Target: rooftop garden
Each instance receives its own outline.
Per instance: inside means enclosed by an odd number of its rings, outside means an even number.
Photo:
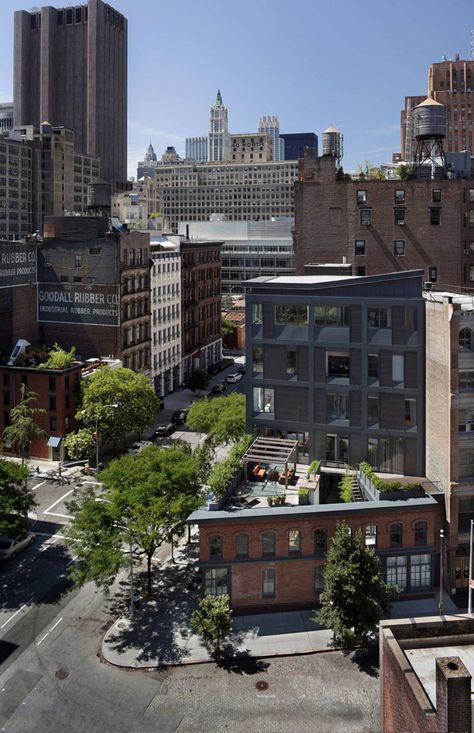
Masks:
[[[380,493],[388,493],[396,491],[402,491],[407,493],[425,491],[421,482],[403,483],[401,481],[395,480],[385,481],[378,476],[368,462],[361,462],[358,467],[372,483]]]
[[[62,348],[56,342],[51,348],[44,345],[28,345],[24,351],[19,353],[11,366],[27,368],[49,369],[62,370],[71,367],[76,361],[76,350],[73,346],[68,352]],[[6,366],[10,360],[11,354],[4,351],[1,356],[1,363]]]

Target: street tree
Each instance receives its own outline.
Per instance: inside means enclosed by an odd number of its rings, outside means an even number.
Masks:
[[[186,386],[192,391],[199,391],[207,389],[211,378],[207,371],[200,368],[196,368],[188,378],[186,381]]]
[[[214,445],[236,442],[246,433],[245,395],[234,393],[230,395],[212,399],[205,399],[194,403],[189,410],[186,421],[187,425],[197,432],[206,433],[210,442]]]
[[[388,612],[391,601],[398,595],[398,588],[386,584],[383,579],[378,557],[373,549],[365,545],[361,530],[357,531],[353,537],[347,524],[340,522],[337,526],[327,557],[324,573],[324,588],[320,597],[321,606],[313,620],[333,630],[333,644],[347,651],[366,645],[370,637],[376,631],[381,615]]]
[[[46,433],[38,424],[37,419],[39,415],[46,414],[46,410],[31,405],[38,401],[38,393],[27,391],[25,384],[21,383],[20,400],[10,411],[10,424],[3,430],[3,440],[5,444],[12,446],[16,450],[20,452],[23,464],[28,453],[31,442],[36,438],[44,437]]]
[[[0,536],[17,537],[24,535],[27,529],[27,513],[36,503],[32,492],[26,488],[27,468],[16,463],[0,459]]]
[[[224,594],[216,596],[207,593],[200,601],[198,609],[194,611],[191,617],[191,626],[203,640],[205,644],[212,647],[214,656],[219,656],[221,651],[221,644],[230,634],[232,630],[231,611],[229,603],[229,596]]]
[[[75,516],[68,535],[78,558],[73,575],[79,584],[92,579],[98,586],[109,587],[121,567],[130,561],[127,551],[131,539],[134,557],[146,557],[148,595],[152,594],[152,579],[151,566],[153,556],[158,547],[182,532],[187,516],[201,504],[202,500],[197,479],[198,464],[189,447],[180,445],[162,449],[153,445],[134,456],[124,456],[112,462],[100,473],[100,480],[105,487],[104,502],[97,503],[94,495],[87,495],[84,502],[77,501],[72,510]],[[108,540],[101,542],[101,536],[109,536]]]
[[[70,459],[74,460],[87,459],[93,457],[95,446],[95,432],[89,428],[82,428],[74,433],[69,433],[64,440],[64,444]]]
[[[160,409],[161,404],[148,379],[144,374],[134,372],[127,368],[116,368],[102,367],[82,381],[82,405],[77,414],[77,418],[81,423],[97,428],[103,440],[112,442],[116,444],[127,435],[141,433],[149,425]]]

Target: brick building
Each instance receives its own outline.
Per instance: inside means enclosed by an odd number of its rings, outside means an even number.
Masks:
[[[369,460],[374,468],[388,472],[419,476],[424,474],[424,302],[422,296],[422,272],[417,271],[363,277],[319,276],[295,276],[254,279],[246,282],[247,429],[260,435],[281,435],[299,441],[299,462],[308,463],[314,459],[331,461],[343,466]]]
[[[191,241],[182,237],[180,243],[181,265],[181,310],[183,377],[188,377],[197,367],[205,369],[220,361],[222,356],[221,317],[221,253],[222,241]]]
[[[253,612],[316,606],[322,587],[322,574],[327,550],[338,522],[345,521],[354,533],[360,528],[368,544],[376,549],[387,581],[401,586],[407,596],[432,594],[434,583],[434,557],[442,509],[434,498],[427,496],[423,498],[400,501],[366,501],[343,504],[271,507],[261,505],[245,509],[229,505],[220,510],[205,509],[196,511],[188,519],[188,523],[199,526],[200,562],[203,572],[203,591],[218,595],[229,593],[234,611]]]
[[[32,242],[8,242],[0,240],[0,349],[2,354],[9,355],[17,340],[22,338],[32,343],[37,339],[36,307],[37,296],[36,289],[36,272],[37,244]]]
[[[313,150],[306,150],[304,159],[300,163],[300,176],[295,185],[295,221],[294,242],[297,275],[303,273],[305,264],[345,261],[352,264],[354,274],[365,275],[423,268],[424,279],[445,287],[474,287],[474,180],[461,178],[434,180],[419,179],[401,180],[336,180],[334,161],[330,156],[316,158]]]

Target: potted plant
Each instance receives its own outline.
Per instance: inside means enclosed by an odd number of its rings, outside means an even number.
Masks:
[[[308,505],[309,503],[309,488],[305,487],[300,487],[298,490],[298,504],[301,505]]]
[[[274,506],[274,498],[276,497],[270,496],[267,497],[267,502],[270,507]]]

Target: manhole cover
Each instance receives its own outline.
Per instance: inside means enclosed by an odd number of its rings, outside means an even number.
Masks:
[[[56,672],[55,674],[56,678],[60,679],[64,679],[68,677],[70,672],[63,668],[59,668]]]
[[[269,686],[268,682],[264,681],[265,680],[261,680],[257,682],[255,686],[258,690],[267,690]]]

